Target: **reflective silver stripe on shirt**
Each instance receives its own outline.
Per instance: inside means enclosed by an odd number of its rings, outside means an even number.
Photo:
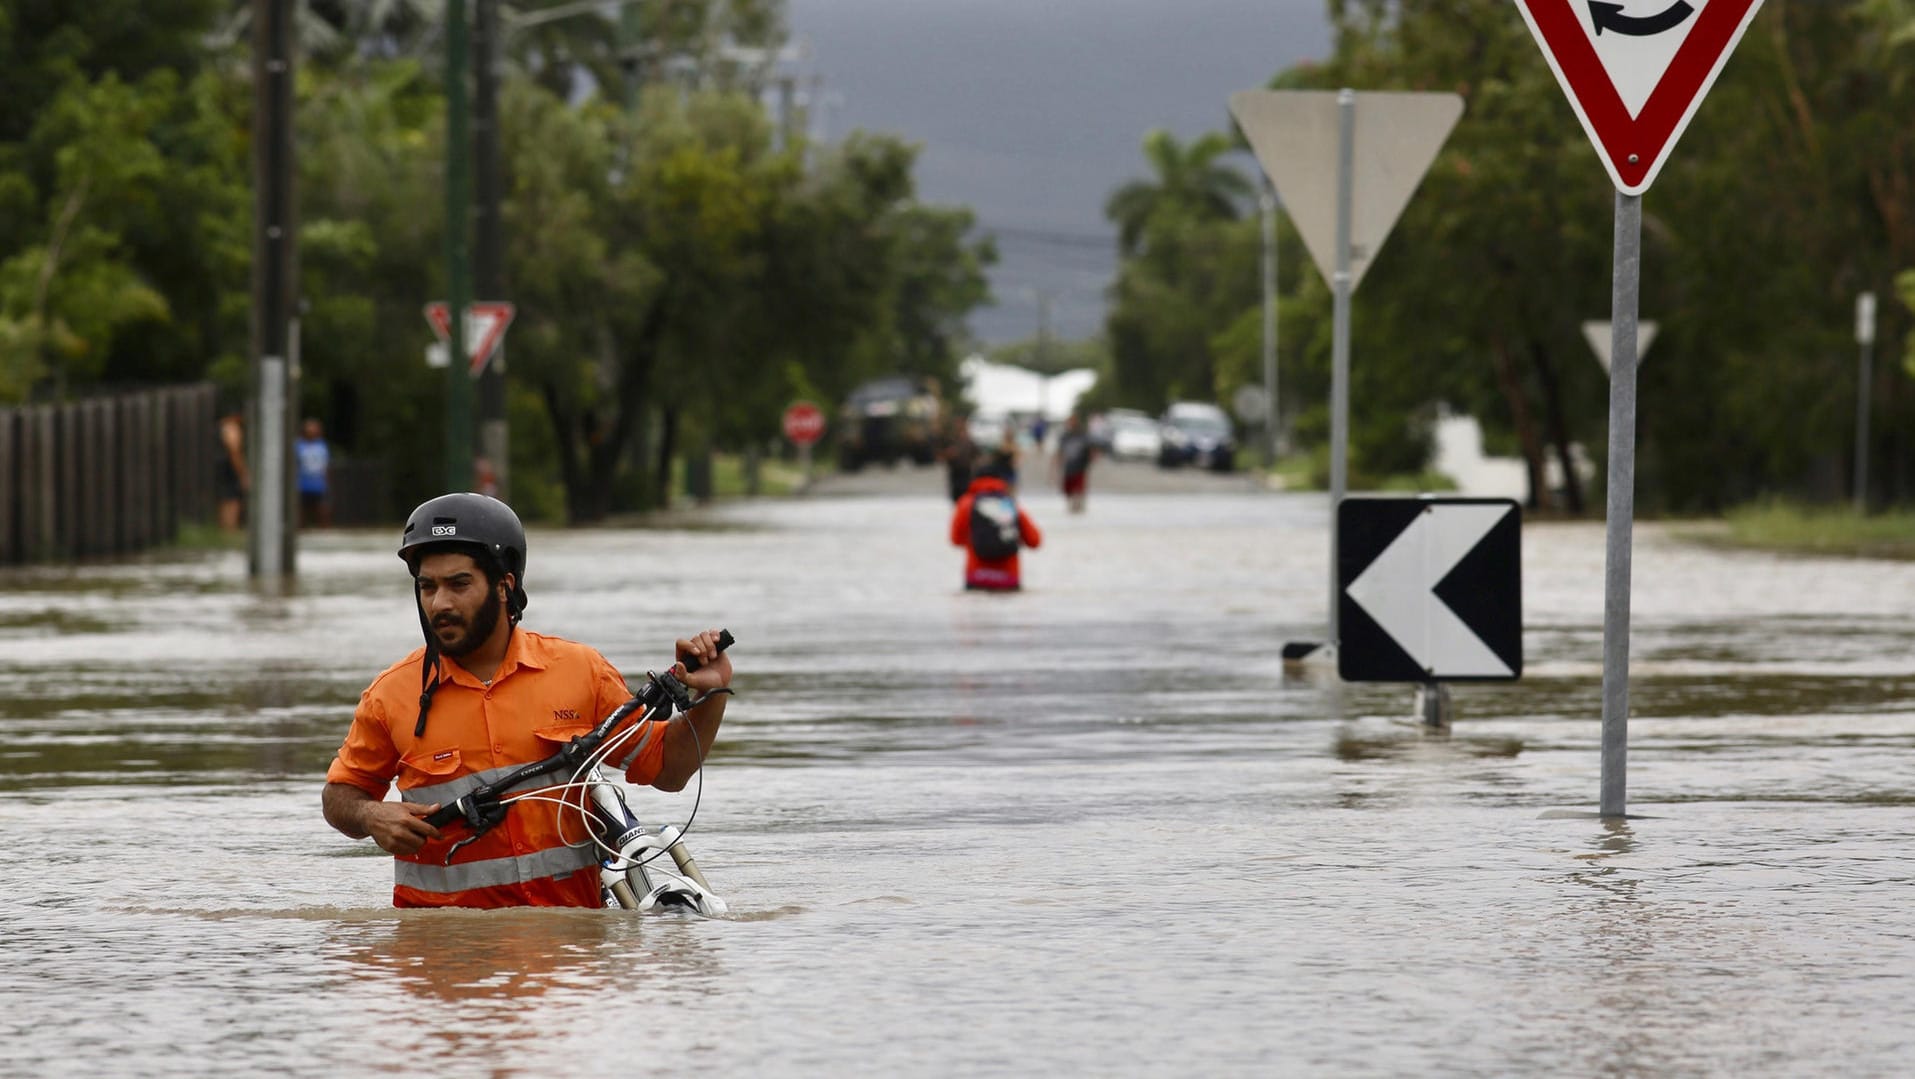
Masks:
[[[495,768],[469,774],[443,783],[406,788],[400,791],[401,798],[407,802],[427,804],[435,803],[448,804],[483,785],[493,782],[522,766],[516,765]],[[546,787],[559,783],[568,778],[561,769],[535,776],[498,793],[503,795]]]
[[[399,885],[434,893],[449,893],[496,886],[517,884],[561,875],[598,863],[595,847],[568,848],[563,845],[525,855],[461,863],[448,866],[395,859],[395,882]]]
[[[631,767],[648,745],[657,730],[661,728],[663,724],[648,721],[645,726],[641,735],[629,753],[612,762],[617,770],[623,772]]]

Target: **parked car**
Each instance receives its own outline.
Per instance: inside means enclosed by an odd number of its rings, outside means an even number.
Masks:
[[[1236,448],[1234,429],[1227,415],[1216,405],[1203,402],[1176,402],[1165,411],[1159,428],[1162,442],[1157,461],[1163,467],[1195,466],[1226,473],[1234,469]]]
[[[1086,433],[1092,447],[1098,454],[1109,456],[1113,453],[1112,438],[1112,425],[1107,412],[1091,412],[1086,423]]]
[[[869,463],[895,464],[906,458],[920,465],[930,464],[936,458],[936,441],[941,413],[941,402],[928,382],[907,376],[892,376],[865,383],[851,392],[840,409],[838,454],[841,469],[854,472]]]
[[[1159,421],[1140,411],[1127,409],[1113,409],[1106,414],[1110,428],[1109,451],[1113,457],[1120,459],[1151,461],[1157,458],[1163,447]]]

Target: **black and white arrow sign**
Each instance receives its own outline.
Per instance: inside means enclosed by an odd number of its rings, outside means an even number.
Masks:
[[[1520,677],[1522,661],[1521,617],[1520,508],[1508,499],[1350,498],[1338,505],[1339,630],[1338,660],[1340,677],[1350,681],[1395,681],[1510,680]]]

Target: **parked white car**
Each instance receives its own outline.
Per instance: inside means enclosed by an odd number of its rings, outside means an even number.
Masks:
[[[1142,412],[1126,409],[1113,409],[1106,414],[1110,427],[1110,440],[1111,454],[1118,459],[1155,460],[1160,453],[1162,440],[1159,421]]]

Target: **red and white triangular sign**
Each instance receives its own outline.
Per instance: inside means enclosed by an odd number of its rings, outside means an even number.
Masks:
[[[1638,195],[1648,188],[1760,5],[1762,0],[1515,0],[1616,187],[1623,194]]]
[[[475,302],[468,306],[465,327],[465,342],[470,364],[470,374],[476,378],[482,373],[498,346],[515,315],[515,305],[509,302]],[[446,303],[435,301],[427,304],[424,310],[425,316],[442,342],[450,341],[449,307]]]

